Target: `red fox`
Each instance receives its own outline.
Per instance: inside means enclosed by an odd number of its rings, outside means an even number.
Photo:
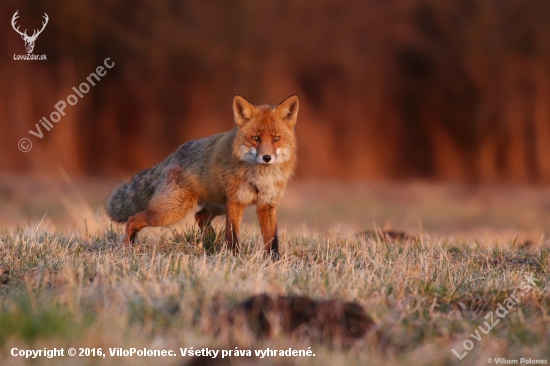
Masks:
[[[112,221],[126,223],[125,245],[133,243],[138,232],[148,226],[163,226],[173,224],[180,220],[197,204],[203,207],[194,215],[199,228],[212,230],[211,223],[216,216],[226,215],[225,243],[234,254],[239,250],[238,237],[244,208],[255,203],[266,253],[276,259],[279,255],[278,246],[276,208],[284,193],[288,181],[293,174],[296,162],[296,140],[294,131],[299,107],[298,95],[291,95],[275,107],[267,106],[254,106],[242,96],[235,95],[233,99],[233,110],[236,127],[230,131],[205,138],[184,143],[170,156],[154,167],[142,171],[135,175],[129,183],[122,183],[110,195],[106,204],[106,210]]]

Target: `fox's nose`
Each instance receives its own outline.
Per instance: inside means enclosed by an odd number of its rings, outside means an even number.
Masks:
[[[269,155],[264,155],[262,158],[264,161],[265,162],[267,163],[271,161],[271,156]]]

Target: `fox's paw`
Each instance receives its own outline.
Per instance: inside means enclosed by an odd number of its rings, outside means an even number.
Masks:
[[[126,234],[123,242],[124,246],[128,247],[135,243],[137,235],[137,232],[133,232],[132,234]]]

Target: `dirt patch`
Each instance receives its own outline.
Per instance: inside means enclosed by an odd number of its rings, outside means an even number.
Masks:
[[[403,242],[414,238],[415,237],[403,231],[391,230],[367,230],[356,235],[360,238],[364,238],[368,240],[381,240],[387,242]]]
[[[300,338],[304,337],[316,342],[323,342],[338,346],[348,346],[356,340],[363,337],[373,328],[375,324],[358,303],[336,300],[318,301],[305,296],[273,296],[262,294],[250,298],[240,303],[229,312],[228,319],[231,324],[237,325],[244,324],[258,337],[271,336],[277,328],[284,332]]]
[[[1,267],[0,268],[0,285],[5,285],[9,283],[10,277],[10,272],[8,269]]]

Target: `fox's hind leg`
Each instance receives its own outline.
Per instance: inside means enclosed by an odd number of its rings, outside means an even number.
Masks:
[[[195,214],[195,219],[199,227],[204,234],[210,235],[214,235],[214,230],[211,225],[212,220],[216,217],[222,215],[226,214],[226,209],[225,205],[211,204],[207,204]]]
[[[137,234],[140,230],[148,226],[154,227],[171,225],[182,219],[197,203],[197,199],[183,184],[181,176],[181,167],[177,166],[171,166],[164,171],[164,178],[148,205],[147,209],[137,214],[130,217],[126,226],[126,237],[124,242],[127,246],[134,241]]]
[[[144,211],[130,217],[126,225],[126,236],[124,242],[125,245],[129,245],[134,242],[138,232],[145,227],[149,226],[147,218],[148,216],[145,210]]]

